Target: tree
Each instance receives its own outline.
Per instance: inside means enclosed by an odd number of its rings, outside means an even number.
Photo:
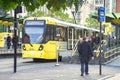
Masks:
[[[99,27],[99,22],[95,19],[90,16],[87,18],[86,19],[87,26],[94,28],[99,29],[98,25]]]
[[[47,14],[39,10],[38,10],[35,12],[29,14],[33,17],[39,17],[47,15]]]
[[[37,11],[30,14],[30,16],[37,17],[46,16],[44,17],[49,16],[59,19],[64,20],[70,22],[74,21],[73,20],[73,19],[68,17],[70,16],[66,13],[63,13],[65,12],[61,9],[58,11],[53,11],[55,12],[49,11],[48,12],[48,13],[43,12],[39,10],[37,10]]]
[[[69,18],[69,16],[66,12],[65,14],[64,11],[60,10],[53,13],[54,14],[53,17],[56,18],[70,22],[73,22],[73,19]]]
[[[55,10],[56,11],[62,9],[64,10],[68,7],[70,7],[74,5],[77,12],[78,8],[79,7],[77,6],[82,5],[83,1],[87,1],[85,0],[0,0],[0,7],[2,7],[2,9],[7,10],[14,9],[19,5],[24,5],[26,7],[27,11],[34,11],[35,9],[41,7],[39,6],[47,5],[45,6],[49,9],[47,10]]]

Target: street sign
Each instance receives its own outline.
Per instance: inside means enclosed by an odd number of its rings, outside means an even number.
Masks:
[[[105,20],[104,16],[105,17],[104,11],[104,7],[100,7],[98,11],[99,21],[99,22],[103,22]]]

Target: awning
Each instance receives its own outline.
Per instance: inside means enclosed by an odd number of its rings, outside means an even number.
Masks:
[[[105,16],[106,22],[110,22],[115,25],[118,24],[120,24],[120,13],[112,13],[110,14],[105,14]],[[98,19],[98,15],[96,14],[89,14],[93,17],[92,18]]]
[[[1,25],[3,23],[1,22],[8,21],[9,24],[7,25],[9,26],[13,24],[14,22],[14,17],[10,16],[4,16],[0,15],[0,21]],[[24,18],[18,18],[18,21],[21,25],[23,22]]]

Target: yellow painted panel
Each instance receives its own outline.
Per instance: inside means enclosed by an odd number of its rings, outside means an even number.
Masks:
[[[3,23],[2,24],[6,26],[8,26],[8,21],[3,21]]]
[[[32,46],[29,44],[22,44],[22,46],[25,45],[26,50],[23,50],[22,48],[22,57],[25,58],[35,58],[48,59],[56,59],[56,42],[54,41],[50,41],[45,44],[33,44]],[[43,50],[39,50],[40,45],[44,46],[43,47]]]
[[[115,19],[111,21],[114,22],[116,24],[120,24],[120,19]]]
[[[109,32],[113,32],[113,30],[112,26],[107,27],[109,28]]]
[[[13,24],[13,22],[8,22],[8,26],[12,26]]]
[[[3,21],[1,19],[0,21],[0,25],[1,25]]]
[[[46,24],[51,24],[55,25],[57,23],[53,21],[47,21]]]
[[[0,47],[4,47],[4,39],[3,34],[0,34]]]
[[[0,34],[0,47],[4,47],[5,45],[4,46],[5,42],[5,37],[7,37],[8,33],[12,38],[13,33],[3,32],[1,33]]]
[[[102,22],[102,25],[109,25],[107,26],[111,25],[111,22]]]

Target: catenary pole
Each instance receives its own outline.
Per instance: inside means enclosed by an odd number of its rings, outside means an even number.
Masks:
[[[14,38],[15,36],[14,45],[14,73],[16,73],[16,70],[17,61],[16,57],[17,59],[16,53],[17,55],[17,7],[14,11]]]

